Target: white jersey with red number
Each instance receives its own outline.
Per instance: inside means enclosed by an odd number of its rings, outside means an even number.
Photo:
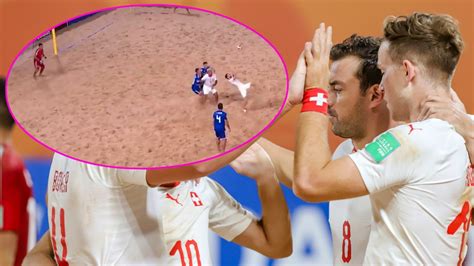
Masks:
[[[364,260],[366,250],[370,234],[372,219],[372,213],[369,195],[355,198],[342,200],[338,200],[329,202],[329,221],[331,229],[333,244],[333,265],[362,265]],[[355,150],[351,140],[346,140],[338,146],[333,155],[333,161],[345,155],[350,154]]]
[[[374,219],[364,262],[372,265],[395,264],[457,265],[463,259],[466,251],[465,244],[469,227],[471,209],[467,176],[469,161],[463,138],[446,122],[436,119],[428,120],[399,126],[384,132],[362,150],[349,155],[359,170],[370,195]]]
[[[152,199],[157,198],[156,203],[159,209],[159,222],[161,230],[161,237],[165,243],[166,249],[166,265],[212,265],[209,247],[208,233],[210,229],[225,239],[230,241],[245,231],[255,218],[250,212],[246,210],[216,182],[206,176],[197,180],[182,182],[177,186],[172,188],[160,187],[156,189],[150,189]]]
[[[48,183],[48,209],[50,234],[56,262],[61,265],[132,265],[157,264],[161,262],[159,258],[164,250],[160,243],[159,225],[157,221],[155,209],[147,208],[147,189],[145,175],[146,171],[113,169],[82,163],[55,153],[51,166]]]

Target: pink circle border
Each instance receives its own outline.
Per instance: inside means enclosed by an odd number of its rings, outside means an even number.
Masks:
[[[289,76],[287,66],[282,56],[276,47],[266,38],[261,34],[249,26],[234,19],[228,16],[212,11],[196,7],[170,4],[131,4],[129,5],[124,5],[108,7],[85,13],[66,20],[37,35],[34,39],[26,44],[17,55],[10,66],[6,78],[6,86],[5,93],[7,106],[13,118],[22,131],[24,131],[28,136],[41,145],[54,152],[77,161],[102,167],[135,170],[153,170],[177,168],[201,163],[212,160],[225,155],[233,151],[238,149],[261,136],[266,130],[276,122],[276,120],[280,115],[288,98],[289,90]],[[150,167],[132,167],[108,165],[95,163],[73,157],[57,150],[47,145],[32,135],[19,123],[11,109],[8,99],[8,80],[13,67],[21,54],[40,37],[44,35],[52,29],[57,27],[65,23],[87,15],[120,8],[128,8],[131,7],[170,7],[187,8],[204,12],[219,16],[236,23],[250,30],[256,34],[272,47],[272,49],[276,52],[284,66],[286,78],[286,91],[284,100],[279,110],[272,120],[261,130],[255,135],[246,141],[235,147],[229,150],[219,154],[199,160],[181,164]]]

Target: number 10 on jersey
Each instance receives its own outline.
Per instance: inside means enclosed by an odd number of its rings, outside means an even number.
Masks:
[[[184,246],[185,246],[187,258],[189,264],[186,264],[186,260],[185,260],[182,241],[180,240],[175,243],[169,253],[170,256],[179,255],[180,257],[181,265],[184,266],[189,265],[187,266],[192,266],[193,264],[193,260],[194,256],[197,262],[197,266],[201,266],[201,263],[200,254],[197,242],[193,239],[186,241]],[[193,252],[191,249],[192,246],[194,250],[194,255],[193,257]]]

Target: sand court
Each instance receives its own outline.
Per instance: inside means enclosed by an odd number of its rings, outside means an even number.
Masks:
[[[33,58],[34,48],[27,48],[15,63],[8,79],[8,99],[13,114],[22,127],[38,140],[52,148],[75,158],[100,164],[131,167],[153,167],[180,164],[203,159],[217,154],[212,117],[216,107],[211,97],[205,104],[201,104],[198,96],[191,91],[194,69],[206,61],[216,70],[218,81],[216,88],[229,118],[232,130],[228,135],[227,149],[243,143],[263,129],[274,117],[283,103],[286,90],[286,75],[283,63],[270,45],[252,31],[230,20],[201,11],[190,9],[192,16],[187,15],[185,9],[173,14],[173,9],[157,7],[134,7],[117,9],[97,14],[85,20],[58,32],[59,57],[54,56],[52,41],[47,39],[43,41],[46,56],[44,76],[33,79]],[[242,98],[238,90],[223,77],[228,72],[236,73],[242,82],[251,82],[252,86],[248,92],[248,112],[242,112]]]

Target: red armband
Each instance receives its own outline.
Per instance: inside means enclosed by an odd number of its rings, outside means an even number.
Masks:
[[[325,114],[327,114],[328,106],[328,94],[326,90],[319,88],[311,88],[309,89],[304,91],[302,106],[301,112],[319,112]]]

